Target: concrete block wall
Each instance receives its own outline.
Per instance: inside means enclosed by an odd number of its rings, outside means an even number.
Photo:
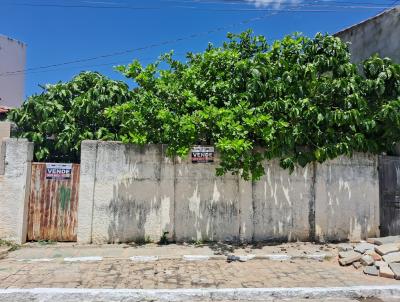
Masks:
[[[265,176],[259,181],[253,183],[253,196],[252,196],[254,212],[254,234],[253,238],[255,241],[274,240],[285,241],[302,240],[304,241],[309,239],[311,230],[309,218],[310,204],[312,197],[313,166],[309,165],[305,168],[297,168],[291,175],[288,170],[281,169],[278,161],[264,162]]]
[[[6,151],[2,151],[2,140],[6,138],[9,138],[11,133],[11,123],[9,122],[0,122],[0,159],[3,153],[3,156],[4,158],[4,152]],[[4,160],[0,160],[0,175],[4,170]]]
[[[241,234],[241,227],[240,206],[242,199],[247,197],[239,192],[238,177],[233,175],[228,174],[222,177],[216,177],[215,168],[220,160],[217,153],[214,163],[202,164],[192,164],[190,158],[182,159],[177,159],[175,165],[175,222],[174,226],[175,232],[175,239],[178,241],[194,241],[198,240],[219,241],[239,241]]]
[[[150,145],[141,147],[112,142],[101,142],[90,141],[82,143],[80,190],[78,217],[78,241],[98,243],[109,242],[125,242],[141,240],[159,240],[163,232],[169,232],[173,237],[174,209],[174,166],[172,160],[165,155],[165,147],[161,145]]]
[[[11,123],[9,122],[0,122],[0,142],[3,139],[8,138],[10,137],[11,131]]]
[[[379,187],[378,164],[378,157],[370,155],[358,153],[351,158],[342,157],[317,165],[316,173],[315,194],[315,210],[316,238],[320,241],[330,241],[357,240],[379,236]]]
[[[164,232],[169,232],[169,237],[179,241],[271,241],[318,240],[323,241],[357,239],[379,235],[379,187],[377,169],[377,157],[356,153],[352,159],[340,158],[320,165],[316,164],[297,169],[291,174],[279,167],[278,161],[265,162],[266,175],[259,182],[247,182],[234,175],[216,176],[215,171],[220,159],[216,153],[215,163],[201,164],[192,164],[189,159],[172,159],[166,156],[166,146],[161,145],[135,146],[114,142],[85,141],[82,145],[80,195],[78,217],[78,243],[128,242],[148,240],[158,241]]]
[[[0,238],[13,241],[17,243],[24,243],[26,240],[27,231],[29,188],[31,173],[31,164],[33,157],[33,144],[24,139],[11,139],[7,138],[2,140],[2,144],[0,160],[3,164],[4,169],[0,173]]]

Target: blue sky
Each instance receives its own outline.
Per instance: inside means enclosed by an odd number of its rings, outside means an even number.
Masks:
[[[177,58],[183,60],[187,51],[197,52],[204,50],[209,41],[219,46],[224,40],[227,32],[239,32],[249,29],[254,30],[255,34],[263,34],[271,41],[296,31],[312,37],[317,32],[334,33],[353,24],[357,23],[382,11],[384,7],[394,5],[396,1],[386,0],[317,0],[313,1],[295,0],[207,0],[203,1],[189,0],[7,0],[0,0],[0,33],[27,43],[27,68],[32,70],[26,73],[26,96],[42,91],[37,85],[69,80],[81,70],[92,70],[101,72],[115,79],[124,79],[111,66],[128,63],[136,58],[145,64],[154,60],[162,53],[174,50]],[[145,50],[139,50],[73,64],[67,64],[51,68],[35,69],[38,67],[107,55],[146,46]],[[181,38],[186,38],[179,41],[171,42]]]

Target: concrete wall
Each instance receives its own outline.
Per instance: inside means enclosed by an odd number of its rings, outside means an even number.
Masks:
[[[27,229],[27,218],[30,176],[31,176],[31,164],[33,156],[33,143],[29,143],[26,139],[3,139],[0,157],[0,162],[3,162],[4,169],[0,171],[0,238],[15,241],[13,242],[22,243],[26,241]]]
[[[252,196],[254,212],[254,241],[275,240],[289,241],[298,240],[309,240],[311,230],[309,218],[310,204],[313,200],[312,192],[313,170],[313,166],[310,165],[305,168],[298,168],[290,175],[288,170],[281,169],[278,161],[270,161],[264,163],[266,175],[259,181],[253,183],[253,192]]]
[[[0,74],[21,70],[25,70],[26,60],[26,45],[23,43],[13,39],[0,35]],[[25,77],[23,72],[18,72],[20,73],[11,74],[0,77],[0,105],[11,107],[19,107],[22,103],[24,99],[24,83]]]
[[[149,239],[154,241],[159,239],[164,231],[169,231],[173,236],[174,202],[174,166],[171,160],[165,156],[165,148],[161,145],[150,145],[142,148],[135,146],[130,146],[112,142],[89,142],[82,143],[80,194],[78,218],[78,240],[82,242],[123,242]]]
[[[350,49],[352,56],[352,61],[355,63],[359,63],[376,53],[383,57],[388,57],[394,60],[395,62],[400,63],[400,5],[398,7],[387,11],[373,18],[367,20],[361,23],[339,32],[336,35],[346,42],[350,42]]]
[[[9,138],[11,133],[11,123],[9,122],[0,122],[0,158],[5,158],[3,157],[5,156],[1,157],[1,154],[4,154],[5,150],[3,152],[3,147],[2,140],[6,138]],[[0,175],[2,170],[3,172],[4,170],[4,160],[0,160]]]
[[[359,239],[378,235],[379,217],[379,188],[376,157],[356,153],[352,159],[342,158],[319,165],[310,165],[305,168],[298,168],[291,174],[279,167],[278,161],[265,162],[266,175],[259,182],[247,182],[234,175],[215,177],[215,169],[219,161],[218,153],[214,163],[202,164],[192,164],[189,159],[171,159],[166,156],[166,147],[161,145],[135,146],[114,142],[85,141],[82,145],[80,194],[78,218],[78,242],[87,243],[121,242],[151,240],[157,242],[165,231],[169,232],[169,237],[179,241],[206,240],[215,241],[242,241],[311,240],[315,238],[321,241],[332,240]]]
[[[9,122],[0,122],[0,141],[5,138],[9,138],[11,133],[11,123]]]
[[[359,240],[360,238],[379,237],[379,191],[378,162],[377,156],[371,156],[364,154],[356,154],[352,159],[341,157],[317,166],[316,173],[315,196],[315,208],[316,236],[319,241],[346,240]]]

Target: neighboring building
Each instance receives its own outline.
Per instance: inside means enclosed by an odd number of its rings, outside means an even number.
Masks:
[[[5,119],[8,112],[9,112],[9,108],[4,106],[1,106],[0,104],[0,121],[4,120]]]
[[[0,170],[1,172],[2,164],[2,140],[5,138],[9,138],[11,135],[11,128],[12,126],[10,122],[5,121],[7,116],[8,111],[9,113],[9,108],[0,105]]]
[[[397,63],[400,63],[400,6],[397,6],[374,17],[337,33],[335,35],[339,37],[344,41],[352,43],[349,47],[352,54],[352,61],[358,64],[372,55],[377,54],[382,57],[388,57]]]
[[[24,97],[24,72],[11,73],[13,72],[24,70],[26,62],[26,45],[23,43],[13,39],[0,35],[0,106],[11,107],[18,107],[23,103]]]

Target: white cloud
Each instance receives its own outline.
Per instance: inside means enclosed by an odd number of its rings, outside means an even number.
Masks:
[[[264,7],[271,6],[275,8],[278,8],[285,4],[298,4],[303,0],[246,0],[247,2],[252,3],[257,7]]]

